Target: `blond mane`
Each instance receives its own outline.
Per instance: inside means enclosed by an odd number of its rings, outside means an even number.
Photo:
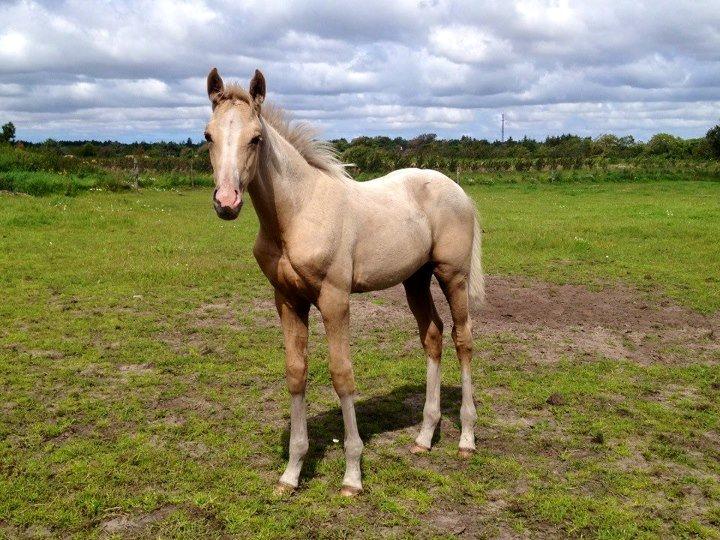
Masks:
[[[261,110],[261,117],[273,127],[305,160],[310,165],[336,178],[350,178],[343,163],[339,160],[336,149],[328,142],[318,139],[318,130],[303,122],[292,122],[285,110],[273,104],[264,103]],[[240,100],[250,104],[254,103],[251,96],[240,84],[234,83],[225,86],[219,99],[226,100]]]

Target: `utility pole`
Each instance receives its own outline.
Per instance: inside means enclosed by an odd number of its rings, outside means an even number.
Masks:
[[[505,116],[503,112],[501,115],[501,142],[504,143],[504,134]]]

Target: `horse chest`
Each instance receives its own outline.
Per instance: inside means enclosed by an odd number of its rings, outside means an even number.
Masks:
[[[299,261],[293,260],[285,253],[279,260],[278,267],[279,286],[290,291],[297,291],[307,297],[312,298],[316,297],[321,285],[321,280],[311,265],[303,264]]]
[[[321,282],[307,261],[291,259],[287,253],[280,251],[256,251],[255,256],[261,269],[272,285],[280,290],[285,294],[293,296],[298,294],[311,300],[317,297]]]

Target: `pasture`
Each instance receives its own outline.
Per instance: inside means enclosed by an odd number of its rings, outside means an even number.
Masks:
[[[654,181],[638,183],[496,184],[465,187],[477,203],[483,221],[488,304],[474,313],[475,354],[473,377],[478,413],[476,455],[466,462],[458,459],[460,375],[448,331],[444,339],[441,435],[430,454],[415,456],[408,452],[420,424],[425,388],[425,362],[412,316],[399,289],[355,296],[351,309],[352,351],[360,397],[356,409],[362,438],[365,493],[351,501],[338,496],[344,463],[341,413],[329,379],[322,325],[313,312],[308,393],[310,452],[297,494],[283,499],[272,494],[286,459],[289,398],[285,387],[282,339],[270,288],[251,255],[258,222],[249,204],[236,222],[220,222],[211,207],[210,190],[93,192],[73,197],[0,194],[0,536],[15,537],[372,537],[720,537],[720,182]],[[439,300],[446,328],[450,328],[445,301]]]

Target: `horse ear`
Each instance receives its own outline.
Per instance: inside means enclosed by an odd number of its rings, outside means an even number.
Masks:
[[[214,66],[208,75],[207,80],[207,88],[208,96],[214,107],[217,103],[224,89],[224,84],[222,79],[217,70]]]
[[[265,79],[263,75],[260,71],[256,69],[253,77],[250,83],[249,90],[250,95],[258,107],[264,102],[266,91],[266,86]]]

